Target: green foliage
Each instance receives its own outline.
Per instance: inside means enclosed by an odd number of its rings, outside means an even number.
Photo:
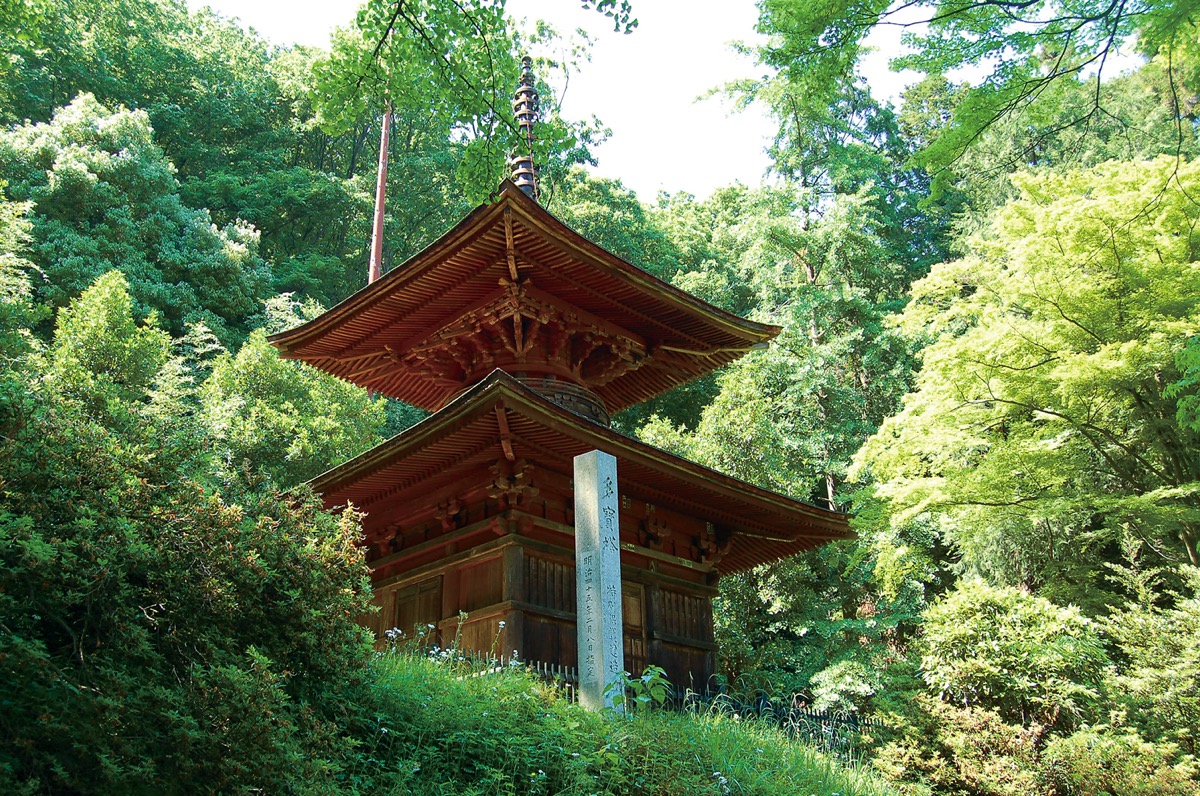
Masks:
[[[1200,750],[1196,731],[1200,724],[1200,572],[1189,566],[1181,571],[1187,590],[1182,593],[1166,590],[1162,581],[1168,573],[1158,570],[1113,566],[1118,581],[1132,597],[1103,619],[1101,625],[1122,659],[1122,666],[1110,676],[1110,691],[1129,722],[1151,741],[1171,743],[1184,753],[1195,756]]]
[[[1022,198],[1008,204],[970,258],[940,266],[913,288],[913,300],[900,319],[901,328],[917,339],[929,340],[917,388],[858,454],[858,468],[878,480],[877,494],[889,502],[895,523],[928,514],[971,569],[1005,583],[1023,582],[1069,600],[1104,600],[1097,561],[1115,560],[1118,541],[1127,532],[1151,542],[1158,557],[1195,559],[1196,491],[1200,473],[1196,432],[1176,423],[1176,400],[1164,388],[1177,381],[1176,358],[1195,334],[1200,273],[1195,268],[1197,206],[1192,201],[1200,166],[1163,159],[1144,163],[1108,164],[1091,171],[1021,177]]]
[[[219,791],[328,792],[351,746],[338,729],[348,695],[360,678],[369,647],[354,618],[368,607],[356,515],[330,516],[308,490],[284,495],[245,470],[213,475],[209,438],[193,419],[189,376],[171,356],[166,335],[149,324],[136,324],[122,275],[111,272],[58,314],[58,333],[45,355],[0,371],[0,671],[0,781],[6,790],[144,793],[193,793],[197,783]]]
[[[900,713],[889,716],[890,729],[882,735],[880,745],[870,753],[873,767],[898,784],[905,794],[977,794],[981,796],[1051,796],[1038,786],[1037,766],[1041,731],[1008,722],[995,711],[978,707],[963,707],[949,704],[927,694],[916,693]]]
[[[983,582],[967,580],[926,611],[922,644],[922,674],[926,683],[945,700],[967,707],[978,706],[995,710],[1007,720],[1025,725],[1037,723],[1043,726],[1070,725],[1088,716],[1095,705],[1108,659],[1097,628],[1075,608],[1063,608],[1014,588],[990,586]]]
[[[742,272],[754,290],[759,318],[782,323],[784,331],[768,351],[752,353],[731,366],[719,379],[720,394],[706,407],[692,441],[685,447],[692,458],[746,480],[799,497],[834,501],[833,485],[842,478],[852,453],[885,417],[906,386],[911,363],[905,343],[883,324],[883,316],[909,284],[882,236],[883,221],[875,211],[867,191],[837,199],[814,223],[805,224],[792,218],[735,219],[764,244],[743,253]],[[705,262],[699,267],[711,273],[716,267]],[[687,282],[690,274],[680,273],[675,280]],[[732,283],[741,276],[735,272],[725,276]],[[796,211],[797,198],[789,206]]]
[[[170,353],[170,337],[151,322],[140,325],[136,322],[126,279],[120,272],[113,271],[101,277],[67,308],[59,310],[54,340],[47,353],[46,377],[52,389],[60,396],[81,406],[96,420],[120,428],[138,422],[138,402],[149,395],[156,379],[167,363]]]
[[[46,310],[34,305],[30,273],[33,265],[24,258],[29,241],[28,204],[0,200],[0,362],[6,365],[30,350],[32,341],[27,330],[39,320]],[[5,186],[0,181],[0,192]]]
[[[619,682],[610,683],[606,689],[605,696],[612,695],[615,705],[630,711],[638,711],[654,707],[663,707],[672,687],[664,669],[658,666],[650,665],[645,668],[640,676],[632,676],[626,671]]]
[[[1176,355],[1176,364],[1181,376],[1179,380],[1167,386],[1164,392],[1165,397],[1177,399],[1176,419],[1180,426],[1194,432],[1200,432],[1200,338],[1193,338]]]
[[[668,240],[663,224],[651,215],[632,192],[628,191],[620,182],[590,177],[579,167],[564,172],[553,184],[547,208],[579,234],[610,252],[660,278],[669,279],[678,267],[678,255]]]
[[[89,95],[84,95],[56,113],[50,124],[27,124],[0,135],[0,175],[9,180],[8,191],[13,198],[33,204],[31,259],[47,277],[36,289],[39,302],[61,307],[102,274],[117,268],[125,274],[140,315],[155,310],[172,331],[181,334],[186,323],[203,321],[226,341],[238,338],[264,294],[268,278],[267,267],[256,254],[256,234],[245,226],[231,225],[219,231],[205,212],[188,209],[181,202],[172,166],[155,143],[146,114],[134,111],[110,112]]]
[[[1199,773],[1194,763],[1175,763],[1172,749],[1146,742],[1135,733],[1122,733],[1099,728],[1081,730],[1068,737],[1055,740],[1048,744],[1042,756],[1040,778],[1047,783],[1054,794],[1107,794],[1129,796],[1193,796],[1199,791],[1195,779]]]
[[[907,344],[883,319],[900,302],[910,277],[888,239],[889,224],[870,186],[826,202],[818,215],[805,208],[809,194],[800,190],[724,191],[696,209],[674,200],[662,209],[690,269],[673,278],[681,286],[731,286],[706,297],[783,326],[783,332],[768,350],[749,354],[725,370],[717,379],[718,393],[703,410],[693,430],[679,426],[677,417],[654,418],[640,429],[641,438],[744,480],[803,499],[827,505],[847,500],[839,488],[853,453],[894,407],[908,386],[913,361]],[[875,555],[897,549],[888,541],[877,544],[872,537],[865,544],[835,545],[723,581],[715,619],[725,676],[742,687],[800,692],[824,705],[863,710],[875,691],[870,673],[887,655],[881,646],[864,645],[862,640],[883,641],[917,618],[924,598],[921,584],[907,582],[883,596],[874,585]]]
[[[1194,83],[1189,83],[1194,55],[1191,30],[1196,18],[1196,4],[1190,0],[1112,4],[1101,0],[1070,2],[1047,0],[1016,5],[1000,0],[966,3],[949,0],[924,0],[916,3],[885,0],[855,0],[851,2],[802,3],[791,0],[768,0],[760,4],[759,30],[774,36],[758,55],[818,108],[833,104],[850,80],[865,51],[864,40],[876,28],[897,25],[905,27],[906,53],[892,60],[893,69],[911,68],[930,77],[961,71],[977,76],[953,104],[952,119],[924,141],[924,161],[940,173],[977,142],[983,132],[1000,120],[1032,112],[1028,120],[1036,124],[1027,152],[1035,153],[1043,135],[1052,138],[1066,130],[1077,141],[1115,127],[1135,138],[1155,121],[1128,116],[1120,107],[1112,108],[1098,85],[1114,71],[1109,58],[1131,41],[1144,55],[1158,56],[1171,67],[1168,79],[1176,96],[1191,96]],[[1071,106],[1062,104],[1064,86],[1087,87],[1090,97]],[[1191,114],[1187,105],[1177,102],[1171,112],[1175,119]],[[1191,136],[1179,126],[1176,147]]]
[[[302,364],[283,360],[261,331],[256,331],[235,355],[224,354],[215,360],[211,375],[200,390],[201,420],[211,431],[229,465],[236,469],[245,461],[255,467],[263,467],[281,485],[290,486],[307,480],[379,443],[384,419],[384,399],[372,398],[366,391]]]
[[[1157,60],[1099,84],[1076,80],[1059,81],[1045,90],[1037,103],[991,123],[951,166],[938,172],[939,191],[960,196],[968,204],[971,221],[959,220],[959,227],[973,229],[986,222],[983,217],[1019,194],[1011,176],[1024,170],[1086,168],[1111,160],[1145,160],[1164,154],[1196,158],[1199,140],[1179,124],[1180,87],[1164,64]],[[940,111],[940,129],[946,129],[951,123],[945,116],[961,103],[965,86],[952,86],[940,75],[931,75],[925,82],[905,92],[905,106],[924,97]],[[940,87],[942,94],[926,94],[926,86]]]
[[[314,102],[326,131],[333,134],[349,131],[390,104],[401,117],[417,123],[411,135],[432,135],[445,149],[447,141],[456,141],[453,177],[457,192],[471,203],[483,202],[506,175],[505,156],[526,146],[511,116],[510,94],[520,75],[518,37],[504,11],[504,4],[482,0],[448,3],[439,2],[401,3],[372,0],[361,7],[353,27],[335,34],[329,56],[314,63]],[[596,131],[589,125],[568,123],[552,112],[552,93],[544,83],[537,88],[542,99],[542,118],[534,147],[535,162],[551,170],[589,157],[579,144],[589,142]]]
[[[378,701],[358,734],[364,741],[357,766],[348,775],[349,783],[361,791],[424,794],[695,794],[812,794],[818,796],[890,793],[881,782],[791,740],[767,724],[733,720],[720,714],[677,714],[665,711],[640,711],[625,720],[611,714],[591,713],[564,701],[517,666],[465,677],[460,669],[410,655],[387,654],[373,664],[379,680],[371,695]]]

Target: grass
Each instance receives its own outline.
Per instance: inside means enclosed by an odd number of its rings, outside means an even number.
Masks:
[[[644,709],[628,719],[611,713],[591,713],[560,698],[557,692],[516,666],[488,674],[463,662],[449,664],[412,654],[390,653],[377,658],[370,702],[373,712],[360,723],[358,764],[345,774],[353,788],[363,792],[430,795],[513,794],[614,794],[777,794],[789,796],[884,796],[895,791],[864,770],[841,762],[791,738],[769,723],[740,719],[717,712],[694,714]]]

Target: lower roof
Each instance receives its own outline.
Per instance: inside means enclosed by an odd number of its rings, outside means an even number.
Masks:
[[[549,401],[499,369],[436,413],[393,438],[310,481],[330,506],[351,502],[362,508],[388,500],[412,500],[454,481],[455,473],[507,455],[570,474],[574,456],[597,448],[616,457],[620,493],[652,498],[656,504],[711,522],[732,533],[729,549],[717,568],[723,575],[737,572],[836,540],[852,538],[846,515],[810,505],[730,477],[591,422]]]

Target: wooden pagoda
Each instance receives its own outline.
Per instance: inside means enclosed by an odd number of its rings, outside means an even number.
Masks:
[[[676,685],[705,689],[715,668],[712,602],[719,578],[851,535],[845,516],[757,488],[615,432],[608,416],[712,371],[769,342],[781,329],[732,316],[644,272],[577,234],[537,204],[536,170],[529,153],[513,162],[513,180],[502,183],[493,202],[478,208],[426,249],[311,322],[269,338],[283,354],[361,386],[433,412],[426,420],[312,481],[329,508],[350,503],[365,511],[364,538],[378,612],[369,619],[375,631],[429,627],[445,642],[457,634],[464,649],[510,653],[545,663],[576,667],[573,457],[594,449],[617,458],[625,665],[633,673],[658,664]],[[513,108],[531,143],[537,99],[527,65]]]
[[[480,207],[425,250],[320,317],[270,339],[286,357],[301,360],[345,380],[434,412],[421,423],[312,481],[329,507],[352,503],[367,513],[363,529],[379,612],[371,620],[376,630],[433,625],[444,639],[452,638],[465,611],[460,642],[466,649],[517,651],[523,658],[574,666],[576,657],[572,458],[588,450],[600,449],[618,458],[626,668],[636,672],[649,663],[661,665],[674,683],[702,688],[716,668],[711,605],[719,575],[741,571],[850,534],[845,516],[759,489],[610,430],[608,416],[732,361],[778,334],[779,328],[743,320],[698,300],[594,245],[568,228],[507,180],[493,203]]]

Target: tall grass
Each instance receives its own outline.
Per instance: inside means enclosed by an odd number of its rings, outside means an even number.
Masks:
[[[609,713],[591,713],[561,698],[556,690],[515,665],[493,670],[461,660],[438,660],[412,653],[392,652],[376,659],[369,701],[373,708],[356,730],[361,742],[356,765],[344,774],[350,785],[365,792],[408,794],[578,794],[753,794],[797,796],[882,796],[895,792],[865,771],[843,763],[789,737],[771,724],[720,714],[642,710],[628,718]]]

